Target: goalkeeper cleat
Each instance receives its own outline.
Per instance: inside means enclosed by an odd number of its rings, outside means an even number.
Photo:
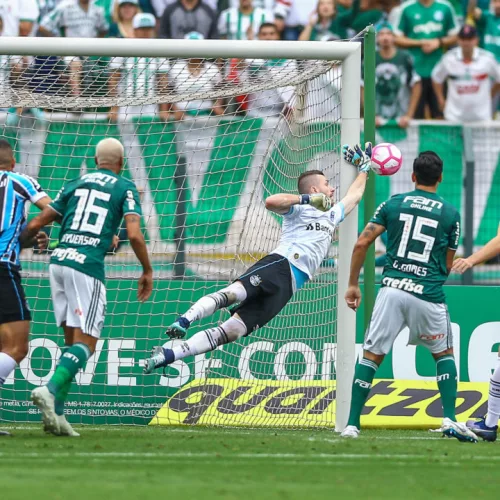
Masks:
[[[153,348],[151,357],[145,360],[144,364],[144,368],[143,372],[146,374],[150,374],[153,373],[155,369],[167,366],[168,363],[166,362],[165,351],[163,347],[160,346]]]
[[[76,437],[80,437],[80,434],[75,431],[70,424],[66,419],[64,415],[58,415],[57,418],[59,425],[59,435],[62,436]]]
[[[46,385],[33,390],[31,394],[31,399],[41,412],[45,431],[57,435],[60,433],[58,417],[55,412],[54,408],[55,398]]]
[[[441,430],[444,436],[451,438],[455,438],[462,442],[467,442],[476,443],[478,440],[476,434],[467,428],[466,424],[452,421],[452,420],[448,418],[444,418],[442,424]]]
[[[360,431],[357,427],[350,425],[348,425],[343,431],[341,434],[341,437],[348,438],[358,438],[360,433]]]
[[[466,425],[469,430],[479,437],[486,441],[494,442],[497,438],[498,425],[491,427],[486,426],[486,416],[478,420],[471,420],[467,421]]]
[[[172,339],[180,339],[185,337],[187,333],[187,329],[189,328],[189,321],[182,317],[181,317],[166,329],[165,334]]]
[[[10,436],[12,435],[8,432],[3,430],[0,430],[0,436]]]

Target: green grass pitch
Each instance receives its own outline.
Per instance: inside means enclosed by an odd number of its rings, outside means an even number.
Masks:
[[[326,430],[294,431],[290,430],[182,427],[80,427],[81,438],[64,438],[44,435],[38,426],[7,427],[14,437],[0,437],[0,496],[2,500],[34,499],[38,500],[149,499],[259,499],[358,499],[438,499],[497,498],[500,460],[500,445],[496,443],[462,443],[423,431],[398,431],[366,430],[358,440],[341,440],[335,433]]]

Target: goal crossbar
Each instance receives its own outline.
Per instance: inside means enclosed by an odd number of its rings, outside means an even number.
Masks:
[[[337,60],[342,61],[361,51],[361,44],[357,42],[321,42],[275,41],[210,40],[160,39],[111,39],[69,38],[50,37],[44,38],[12,37],[1,37],[0,42],[0,53],[4,55],[51,55],[64,56],[141,57],[196,58],[268,58],[330,60]]]

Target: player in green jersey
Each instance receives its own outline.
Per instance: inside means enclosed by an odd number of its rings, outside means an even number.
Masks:
[[[493,53],[497,62],[500,62],[500,0],[491,0],[492,11],[483,10],[476,6],[476,0],[471,0],[469,3],[469,16],[475,20],[478,31],[480,35],[481,47]]]
[[[382,22],[376,25],[378,50],[376,54],[376,122],[379,127],[389,120],[395,120],[400,127],[406,128],[413,117],[421,94],[421,80],[419,75],[415,72],[412,57],[408,52],[397,48],[395,44],[395,38],[393,28],[388,22]]]
[[[424,118],[426,105],[434,119],[441,115],[432,84],[431,75],[433,69],[443,54],[443,49],[452,46],[456,43],[459,28],[453,8],[447,0],[408,0],[402,4],[394,23],[395,33],[397,37],[396,42],[399,47],[408,49],[414,59],[415,69],[422,80],[422,92],[420,101],[416,111],[415,118]]]
[[[363,357],[356,367],[352,389],[352,397],[348,424],[341,435],[345,437],[358,437],[360,430],[360,415],[370,391],[375,373],[397,337],[406,326],[409,330],[409,343],[428,347],[436,362],[437,381],[442,400],[444,417],[441,429],[445,435],[464,441],[476,442],[478,438],[464,424],[456,422],[455,409],[457,390],[457,372],[453,351],[453,340],[443,287],[451,269],[460,234],[460,216],[457,210],[435,192],[442,179],[443,161],[433,152],[427,151],[420,154],[414,161],[412,179],[415,184],[415,191],[397,195],[381,204],[359,238],[353,251],[348,291],[345,297],[348,307],[356,310],[360,303],[359,275],[369,247],[379,235],[387,231],[387,258],[382,280],[382,287],[378,294],[369,327],[365,336]]]
[[[142,266],[143,272],[138,282],[138,299],[142,302],[148,299],[152,291],[152,270],[144,238],[140,228],[141,211],[138,193],[134,183],[120,176],[124,160],[124,148],[120,142],[111,137],[98,142],[95,159],[98,170],[71,181],[63,187],[53,202],[28,224],[21,236],[22,241],[31,239],[40,229],[56,220],[61,220],[60,244],[52,253],[49,270],[52,298],[57,325],[64,329],[65,345],[54,374],[46,386],[39,387],[32,392],[32,399],[41,411],[45,430],[57,435],[79,436],[64,418],[64,404],[73,379],[94,352],[103,327],[106,302],[104,263],[105,256],[124,217],[128,236],[133,250]]]

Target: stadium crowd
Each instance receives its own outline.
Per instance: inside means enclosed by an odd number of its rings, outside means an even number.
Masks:
[[[492,120],[495,116],[498,105],[497,92],[500,88],[500,0],[423,0],[318,0],[313,12],[311,0],[0,0],[0,29],[2,36],[110,37],[129,38],[264,40],[332,40],[353,38],[369,24],[376,25],[378,48],[376,64],[377,125],[394,122],[405,128],[413,118],[443,118],[459,122]],[[75,96],[95,95],[99,86],[117,93],[137,71],[128,60],[107,61],[94,58],[61,58],[54,56],[7,59],[0,55],[1,80],[15,86],[29,86],[30,91],[55,94],[65,92]],[[152,93],[165,84],[182,91],[188,81],[190,90],[230,81],[241,71],[266,71],[271,78],[277,62],[264,61],[222,66],[214,62],[193,59],[170,67],[154,67],[155,78]],[[294,89],[284,88],[265,98],[271,101],[269,113],[289,112],[287,104]],[[187,102],[174,107],[162,105],[158,107],[158,116],[180,118],[194,112],[193,106]],[[198,101],[195,112],[224,114],[221,101]],[[110,118],[118,117],[118,109],[109,111]],[[251,105],[243,110],[251,113]]]

